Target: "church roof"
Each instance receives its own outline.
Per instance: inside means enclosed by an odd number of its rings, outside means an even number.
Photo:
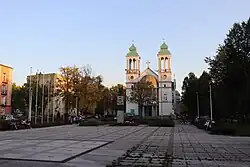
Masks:
[[[129,51],[126,56],[126,57],[130,57],[139,56],[139,53],[138,55],[137,50],[134,44],[133,43],[129,49]]]
[[[153,76],[157,79],[158,79],[158,75],[149,67],[148,67],[141,73],[140,78],[140,79],[144,77],[145,76],[149,75]]]
[[[169,50],[168,51],[168,47],[166,43],[164,41],[163,43],[160,47],[160,52],[159,50],[158,55],[170,55],[171,54]]]

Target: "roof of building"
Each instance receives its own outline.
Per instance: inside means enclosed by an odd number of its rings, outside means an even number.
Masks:
[[[0,64],[0,66],[2,66],[7,68],[14,69],[12,67],[2,64]]]
[[[170,50],[169,52],[168,47],[166,43],[164,41],[163,43],[160,47],[160,52],[159,50],[158,55],[171,55]]]
[[[129,51],[126,56],[126,57],[130,57],[139,56],[139,53],[138,55],[137,50],[134,44],[133,43],[129,49]]]

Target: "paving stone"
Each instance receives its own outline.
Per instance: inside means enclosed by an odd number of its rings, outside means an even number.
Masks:
[[[63,164],[63,166],[78,166],[99,167],[111,162],[134,146],[141,144],[134,153],[135,158],[137,154],[142,154],[137,163],[149,164],[149,159],[154,165],[160,165],[156,162],[162,161],[165,157],[164,153],[169,152],[173,159],[172,167],[177,166],[218,166],[219,163],[222,166],[250,166],[250,146],[249,144],[250,138],[246,137],[230,137],[226,136],[210,135],[190,125],[177,125],[173,130],[173,134],[172,149],[167,147],[171,138],[171,128],[167,128],[147,127],[143,126],[139,127],[109,127],[105,126],[95,127],[80,127],[72,125],[66,126],[18,131],[0,132],[0,159],[3,154],[7,157],[20,157],[22,155],[27,158],[37,158],[49,160],[61,160],[78,154],[82,151],[100,146],[102,142],[113,141],[111,143],[93,151],[77,157]],[[11,167],[20,165],[19,161],[9,160],[7,161],[0,161],[0,166],[6,166]],[[40,165],[44,163],[44,167],[50,164],[57,166],[60,164],[52,163],[30,162],[22,161],[21,163],[28,167],[32,164]],[[134,163],[136,158],[127,159],[121,163],[128,164]]]

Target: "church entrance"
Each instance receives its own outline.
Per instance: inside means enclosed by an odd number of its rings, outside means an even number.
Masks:
[[[144,106],[144,116],[152,116],[152,106]]]

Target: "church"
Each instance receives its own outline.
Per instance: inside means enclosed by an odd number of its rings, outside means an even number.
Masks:
[[[142,116],[165,116],[169,115],[174,114],[175,108],[175,88],[176,82],[174,78],[172,81],[171,60],[171,54],[165,41],[160,47],[159,51],[156,56],[157,58],[158,69],[156,72],[150,68],[148,61],[147,66],[142,72],[140,68],[141,58],[134,44],[129,48],[129,51],[126,56],[126,97],[129,97],[131,93],[134,84],[140,81],[148,81],[152,83],[156,92],[157,100],[149,104],[144,104],[142,108]],[[126,100],[126,113],[135,115],[139,115],[138,104],[136,103],[132,103]]]

